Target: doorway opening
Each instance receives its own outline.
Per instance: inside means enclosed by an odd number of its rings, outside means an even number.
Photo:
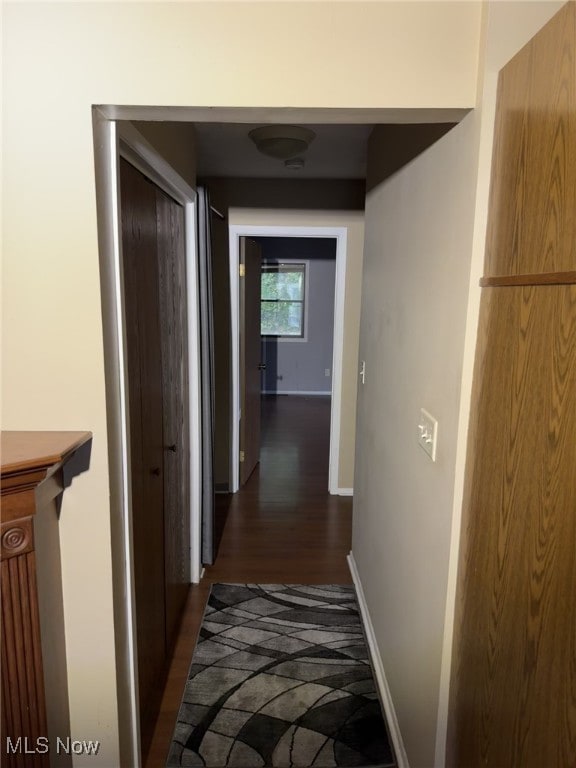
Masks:
[[[105,115],[105,108],[94,111],[94,132],[99,213],[98,220],[101,249],[101,274],[106,362],[111,509],[113,550],[114,607],[115,611],[118,678],[122,683],[119,699],[120,718],[124,725],[121,750],[128,764],[138,765],[141,759],[140,740],[140,708],[138,700],[138,658],[136,638],[136,611],[133,574],[132,503],[130,456],[125,326],[121,261],[122,247],[119,235],[119,205],[118,164],[121,155],[141,170],[184,207],[186,256],[189,281],[187,287],[189,358],[191,454],[190,458],[191,510],[190,562],[193,582],[199,582],[201,569],[199,549],[201,513],[199,496],[201,451],[199,365],[197,260],[195,236],[196,226],[196,193],[130,123],[123,122],[121,112]],[[342,346],[343,330],[343,305],[346,270],[346,247],[348,232],[347,226],[303,227],[293,226],[287,237],[333,237],[336,241],[335,330],[332,370],[332,407],[330,415],[330,472],[328,484],[332,493],[338,493],[338,464],[339,408],[341,397]],[[338,552],[338,561],[349,547],[348,531],[351,517],[351,499],[341,499],[347,515],[338,514],[335,506],[330,502],[331,515],[326,524],[343,532],[342,544]],[[310,574],[309,579],[344,579],[343,575],[334,576],[331,569],[323,569],[320,578]],[[326,548],[327,537],[321,532],[313,538],[322,552]],[[251,233],[275,236],[274,228],[260,228],[260,233],[250,226]],[[312,557],[323,566],[331,559]],[[291,565],[292,570],[300,560],[299,556]]]
[[[275,450],[275,443],[269,444],[274,424],[286,418],[286,426],[292,421],[287,414],[293,413],[296,423],[303,408],[311,427],[322,433],[321,444],[317,447],[324,455],[319,458],[326,464],[325,491],[328,487],[329,447],[334,327],[336,244],[335,238],[255,237],[254,241],[260,250],[260,273],[252,278],[258,281],[261,289],[259,304],[250,310],[256,314],[258,338],[252,342],[260,348],[257,377],[261,396],[261,443],[258,457],[265,460],[261,466],[261,480],[267,466],[267,452]],[[300,455],[296,433],[286,429],[286,438],[291,434],[292,440],[283,440],[282,449],[286,463],[284,474],[298,474],[299,463],[290,462],[290,454]],[[246,336],[246,312],[240,313],[241,335]],[[241,366],[241,376],[246,376],[246,371]],[[296,403],[304,397],[308,403]],[[243,280],[250,279],[246,271]],[[242,460],[239,471],[242,477]]]
[[[335,238],[284,238],[254,237],[255,242],[260,246],[262,260],[260,317],[261,335],[261,391],[263,395],[309,396],[331,396],[333,351],[336,245]]]
[[[241,439],[240,431],[242,404],[241,357],[240,268],[241,240],[247,236],[264,243],[274,250],[273,241],[277,241],[276,250],[286,246],[290,239],[303,240],[319,239],[334,244],[334,290],[331,305],[333,320],[331,331],[331,365],[325,364],[320,369],[331,382],[330,388],[318,391],[331,395],[328,479],[328,492],[337,496],[340,492],[338,483],[340,456],[340,433],[342,398],[342,355],[344,335],[344,295],[346,274],[347,242],[347,228],[341,227],[272,226],[230,225],[230,269],[232,352],[231,475],[231,491],[236,493],[240,489]],[[263,341],[264,356],[277,357],[279,344],[296,345],[297,341],[269,343]],[[262,373],[268,387],[276,386],[273,392],[278,393],[278,377],[274,383],[272,376],[278,376],[277,363],[270,370],[264,369]],[[299,390],[292,389],[292,395],[298,390],[303,394],[312,390],[299,385]],[[287,390],[280,389],[281,394],[288,394]],[[264,359],[262,364],[269,365]]]

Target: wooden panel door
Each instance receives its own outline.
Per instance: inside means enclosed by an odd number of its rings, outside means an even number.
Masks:
[[[190,491],[189,482],[190,448],[188,398],[187,313],[183,208],[123,159],[120,169],[126,342],[127,346],[132,494],[132,516],[138,673],[142,750],[145,756],[158,709],[168,657],[178,628],[190,581]]]
[[[190,457],[188,389],[186,269],[184,238],[184,209],[159,189],[156,194],[158,232],[157,236],[158,248],[162,372],[163,376],[164,491],[165,590],[166,638],[167,648],[172,647],[191,579],[190,566],[190,494],[189,477]]]
[[[163,387],[158,289],[159,276],[157,255],[156,188],[126,161],[121,160],[121,196],[126,338],[127,343],[132,491],[132,525],[137,635],[139,696],[142,713],[146,711],[148,704],[154,698],[154,692],[164,665],[166,650],[164,615],[165,609],[163,483]]]
[[[576,5],[569,2],[502,71],[499,86],[486,267],[478,341],[463,514],[446,763],[449,768],[563,768],[576,765],[576,461],[576,166]]]
[[[251,475],[259,461],[260,451],[261,409],[261,369],[260,299],[261,295],[261,248],[256,242],[247,238],[240,238],[240,262],[244,273],[240,280],[240,371],[241,393],[240,446],[241,457],[240,466],[240,484],[243,485]]]

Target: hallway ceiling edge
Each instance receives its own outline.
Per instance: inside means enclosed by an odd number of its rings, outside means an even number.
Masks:
[[[291,179],[326,179],[357,180],[366,178],[367,140],[376,124],[411,126],[424,123],[456,123],[470,111],[459,109],[320,109],[280,108],[236,108],[148,107],[103,105],[95,108],[102,118],[120,120],[129,120],[137,125],[138,120],[161,122],[193,122],[196,129],[197,177]],[[249,137],[249,132],[263,125],[282,123],[302,125],[314,130],[316,137],[304,156],[304,164],[297,170],[285,167],[283,161],[260,154]]]
[[[118,120],[133,120],[195,122],[283,123],[292,122],[305,124],[318,123],[351,124],[453,122],[460,122],[473,108],[309,108],[287,107],[211,107],[112,105],[101,104],[94,107],[104,118]]]

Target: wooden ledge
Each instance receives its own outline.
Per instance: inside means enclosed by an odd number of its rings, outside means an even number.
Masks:
[[[44,469],[56,464],[60,464],[72,453],[93,437],[90,432],[65,431],[3,431],[0,438],[1,452],[1,473],[2,477],[8,474],[18,473],[30,470]]]
[[[53,497],[69,486],[76,475],[88,469],[90,458],[92,434],[88,432],[66,431],[3,431],[0,436],[1,456],[1,494],[3,498],[1,519],[5,521],[25,513],[33,513],[34,505],[33,501],[37,488],[51,477],[49,496]]]
[[[484,277],[480,279],[480,287],[508,287],[531,286],[564,285],[571,285],[576,284],[576,271],[567,271],[565,272],[539,273],[511,275],[504,275],[489,277]]]

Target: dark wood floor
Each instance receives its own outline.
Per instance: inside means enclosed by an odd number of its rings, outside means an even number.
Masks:
[[[212,583],[221,582],[252,583],[351,583],[346,557],[351,545],[352,499],[328,495],[328,478],[330,399],[325,397],[302,397],[281,396],[262,398],[262,442],[260,464],[238,494],[217,496],[217,526],[220,538],[215,565],[207,568],[201,584],[191,588],[150,749],[145,768],[164,768],[166,757],[206,600]]]

